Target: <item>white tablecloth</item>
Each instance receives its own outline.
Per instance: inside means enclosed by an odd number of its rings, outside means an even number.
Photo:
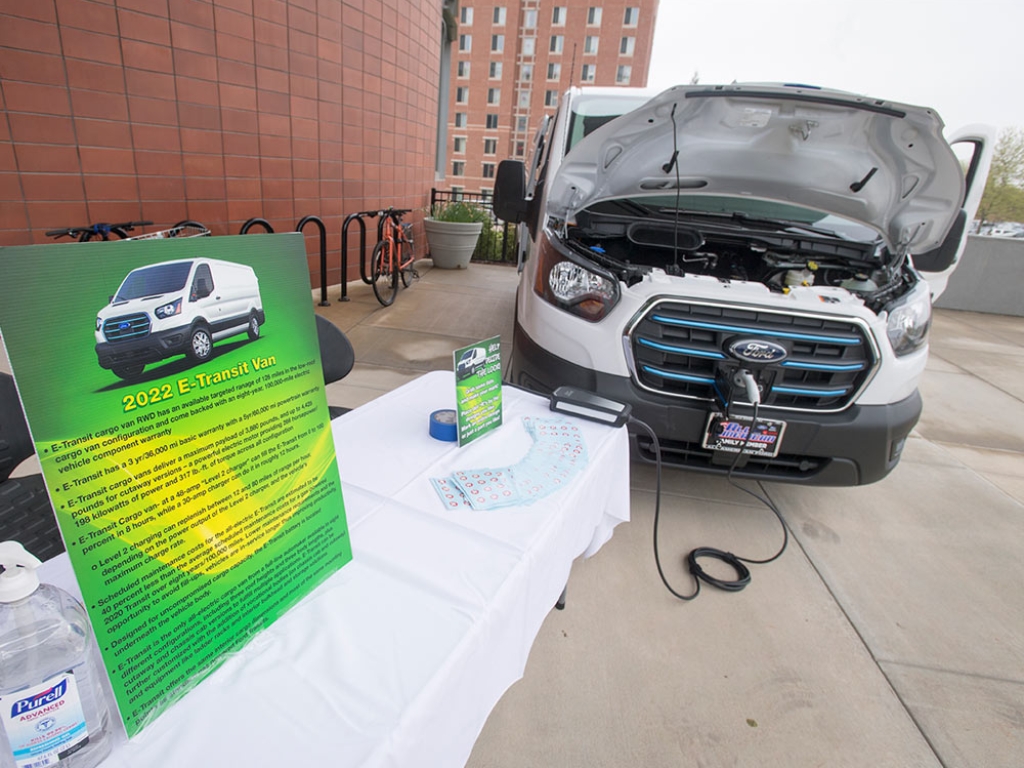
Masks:
[[[574,557],[595,553],[629,514],[627,441],[625,431],[579,420],[589,454],[586,470],[561,490],[528,506],[488,511],[448,511],[428,481],[456,470],[515,464],[532,443],[521,422],[522,416],[552,417],[545,400],[510,388],[504,390],[504,427],[461,449],[428,436],[430,411],[455,407],[453,374],[435,371],[333,421],[333,429],[354,556],[349,563],[129,743],[121,733],[105,768],[204,765],[303,765],[423,768],[463,766],[488,715],[504,691],[521,676],[535,635],[566,583]],[[69,585],[70,568],[65,554],[43,565],[42,580]]]

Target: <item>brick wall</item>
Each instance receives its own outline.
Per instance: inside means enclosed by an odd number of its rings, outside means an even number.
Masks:
[[[440,3],[433,0],[45,0],[0,0],[0,245],[46,242],[47,229],[100,222],[148,219],[160,230],[186,218],[201,221],[216,235],[235,234],[249,217],[267,218],[276,231],[293,231],[299,218],[312,214],[323,218],[328,227],[329,285],[340,281],[340,224],[348,213],[390,205],[417,209],[427,205],[433,178],[440,36]],[[319,285],[319,248],[314,226],[306,229],[312,285]],[[353,260],[348,279],[359,270]]]

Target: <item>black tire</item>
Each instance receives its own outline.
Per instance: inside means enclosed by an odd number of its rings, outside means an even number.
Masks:
[[[400,275],[403,286],[407,289],[415,276],[414,262],[415,264],[415,244],[411,237],[405,236],[402,247],[402,261],[408,260],[408,265],[400,270]],[[404,230],[406,225],[402,225]]]
[[[371,282],[375,296],[383,306],[390,306],[394,301],[398,290],[399,270],[392,268],[392,261],[388,256],[389,242],[381,241],[375,246],[372,257],[372,278]]]
[[[249,339],[255,341],[260,337],[260,329],[258,317],[255,312],[250,314],[248,324],[247,333]]]
[[[213,343],[212,336],[208,327],[202,324],[198,324],[192,328],[189,337],[188,349],[186,354],[192,360],[196,362],[204,362],[212,357]]]
[[[120,378],[126,380],[131,381],[140,377],[144,370],[145,364],[140,363],[132,364],[115,367],[111,369],[114,374]]]

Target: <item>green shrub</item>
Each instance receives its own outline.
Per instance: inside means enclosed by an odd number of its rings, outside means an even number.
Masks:
[[[489,225],[493,223],[492,215],[486,209],[474,204],[462,200],[450,202],[436,203],[432,208],[432,218],[438,221],[470,223],[477,222]]]

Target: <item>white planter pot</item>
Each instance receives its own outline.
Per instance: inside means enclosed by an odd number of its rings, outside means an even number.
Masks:
[[[481,222],[448,222],[425,218],[424,224],[430,255],[435,266],[444,269],[464,269],[468,266],[483,227]]]

